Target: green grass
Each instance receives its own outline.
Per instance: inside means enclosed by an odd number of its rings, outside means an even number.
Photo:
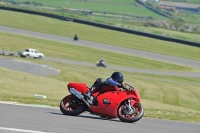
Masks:
[[[200,34],[195,33],[183,32],[178,31],[174,30],[166,29],[162,28],[150,27],[139,26],[135,25],[132,23],[119,23],[117,24],[116,25],[116,26],[120,26],[121,27],[135,30],[144,32],[149,33],[151,33],[159,35],[166,36],[174,38],[178,38],[183,40],[187,40],[195,42],[199,42],[200,40]],[[107,17],[108,21],[112,21],[112,20],[108,18]]]
[[[200,4],[200,1],[198,0],[187,0],[184,2],[182,3],[195,4]],[[176,2],[180,2],[180,0],[168,0],[166,1]]]
[[[152,52],[170,55],[180,57],[196,60],[200,60],[200,55],[199,48],[171,42],[163,41],[136,35],[125,33],[94,27],[75,23],[71,22],[60,21],[55,19],[48,18],[40,16],[33,15],[13,12],[5,11],[2,10],[0,13],[0,17],[2,18],[2,21],[0,21],[0,25],[8,26],[13,27],[30,30],[47,33],[64,36],[71,37],[75,36],[74,35],[74,34],[78,34],[80,38],[80,39],[99,42],[113,45],[136,49]],[[191,38],[199,39],[199,35],[193,36],[193,34],[184,34],[184,36],[188,35],[188,37],[193,37]]]
[[[123,1],[117,0],[119,1],[111,1],[113,0],[103,1],[99,0],[93,1],[80,1],[68,0],[66,3],[66,0],[59,0],[55,1],[43,0],[44,1],[38,0],[29,0],[31,2],[36,2],[41,3],[45,6],[63,8],[72,8],[81,9],[90,10],[94,12],[107,12],[112,13],[132,15],[139,16],[147,17],[151,16],[157,18],[164,18],[160,15],[159,15],[152,11],[142,6],[138,6],[135,1],[131,0],[133,1],[127,0]],[[19,0],[22,2],[27,1],[27,0]],[[66,4],[67,3],[69,4]]]
[[[176,14],[175,13],[173,14],[180,18],[186,22],[189,22],[198,24],[200,20],[199,14],[195,13],[194,13],[180,12]]]
[[[53,6],[58,7],[63,7],[64,3],[65,5],[67,1],[69,5],[72,1],[73,2],[75,1],[73,0],[67,0],[69,1],[63,0],[56,0],[58,1],[50,0],[29,0],[29,2],[36,2],[41,3],[45,5],[47,5],[53,7]],[[74,2],[84,3],[96,3],[94,2],[99,3],[97,2],[101,3],[105,3],[110,4],[108,3],[117,4],[133,4],[137,3],[133,0],[122,0],[124,1],[120,0],[99,0],[87,1],[85,2],[85,0],[78,0],[80,1],[76,1]],[[25,2],[28,0],[16,0],[19,2]]]
[[[85,3],[75,2],[70,2],[70,4],[65,7],[72,8],[83,9],[87,9],[98,12],[104,12],[109,13],[122,14],[138,16],[148,17],[152,16],[154,18],[163,18],[163,17],[159,15],[152,11],[151,11],[144,7],[140,6],[124,5],[106,4],[100,3],[96,4],[98,3],[87,3],[83,2]]]

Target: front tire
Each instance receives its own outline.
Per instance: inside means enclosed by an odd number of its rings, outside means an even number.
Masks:
[[[42,59],[42,56],[39,56],[38,59]]]
[[[30,58],[30,55],[27,55],[24,57],[29,58]]]
[[[119,107],[117,113],[118,118],[122,121],[125,122],[131,123],[135,122],[139,120],[143,117],[144,113],[144,110],[140,103],[136,103],[132,106],[131,107],[134,111],[130,113],[126,114],[125,111],[125,105],[123,102]]]
[[[73,95],[69,95],[65,97],[64,97],[60,103],[60,109],[63,114],[67,115],[76,116],[80,114],[86,110],[87,108],[85,104],[83,102]]]

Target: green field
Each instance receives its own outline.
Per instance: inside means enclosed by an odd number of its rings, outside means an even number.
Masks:
[[[55,1],[51,0],[29,0],[29,2],[41,3],[44,6],[60,8],[68,8],[81,9],[90,10],[94,12],[92,13],[102,12],[100,13],[113,14],[122,15],[121,18],[122,20],[125,14],[133,17],[144,17],[148,18],[150,17],[156,19],[167,19],[167,18],[156,13],[144,7],[139,4],[134,0],[91,0],[87,1],[83,0],[76,0],[78,1],[70,0],[67,1],[63,0],[59,0]],[[199,16],[194,13],[190,13],[191,17],[186,16],[189,13],[185,12],[179,12],[186,15],[178,15],[174,13],[176,12],[170,12],[168,13],[174,14],[175,17],[180,18],[186,22],[198,23],[199,19],[198,20]],[[185,1],[175,0],[166,0],[168,1],[175,2],[179,2],[191,4],[200,4],[200,1],[198,0],[189,0]],[[27,2],[27,0],[17,0],[17,2]],[[149,0],[149,2],[153,4],[155,6],[157,6],[157,3],[153,2],[152,2]],[[92,17],[95,17],[97,15],[92,15]],[[120,19],[119,17],[118,22]]]
[[[196,4],[200,4],[200,1],[198,0],[185,0],[184,4],[185,3]],[[182,2],[179,0],[167,0],[165,1],[178,2]]]
[[[136,25],[138,21],[139,22],[143,23],[143,21],[144,17],[147,24],[149,22],[147,21],[156,20],[166,20],[170,21],[172,20],[155,12],[141,5],[134,0],[115,0],[117,1],[111,0],[106,0],[108,1],[102,0],[67,0],[69,1],[61,0],[56,0],[58,1],[50,0],[14,0],[14,2],[22,5],[18,6],[15,3],[15,7],[20,8],[25,8],[29,10],[33,10],[45,12],[52,12],[60,15],[64,15],[64,14],[69,17],[77,18],[83,18],[87,20],[91,20],[96,22],[102,20],[95,14],[100,13],[101,15],[104,19],[101,23],[112,23],[105,18],[110,15],[117,15],[118,17],[117,21],[116,22],[114,19],[110,19],[116,23],[122,23],[133,22],[133,25]],[[199,19],[198,14],[190,12],[190,17],[187,16],[188,12],[181,11],[180,14],[185,14],[183,15],[177,15],[176,12],[169,12],[167,13],[173,14],[176,19],[176,22],[179,18],[180,19],[185,22],[194,23],[198,23]],[[86,15],[83,13],[72,12],[70,13],[64,12],[64,10],[61,11],[63,8],[68,9],[68,8],[84,10],[91,10],[94,14]],[[167,1],[178,2],[196,4],[200,4],[199,0],[189,0],[185,1],[173,0],[169,0]],[[148,3],[152,3],[151,4],[156,10],[157,4],[156,2],[152,2],[149,0]],[[60,11],[57,11],[57,12],[53,10],[47,9],[49,7],[53,7]],[[9,2],[13,2],[12,0],[4,1],[6,0],[0,0],[0,1]],[[128,19],[123,19],[128,16],[129,17],[131,18]],[[22,6],[25,2],[26,6]],[[160,10],[159,12],[164,12]]]
[[[114,1],[112,0],[104,1],[100,0],[86,1],[81,1],[67,0],[69,1],[63,0],[59,0],[55,1],[51,0],[42,0],[44,1],[38,0],[29,0],[29,2],[36,2],[41,3],[45,6],[61,8],[71,8],[80,9],[91,10],[94,12],[103,12],[119,14],[124,14],[131,15],[148,17],[151,16],[157,18],[163,18],[163,17],[149,10],[142,6],[140,6],[133,0],[132,1],[128,0],[123,1],[121,0]],[[24,2],[28,0],[26,0],[17,0],[20,2]]]
[[[120,32],[104,29],[98,28],[91,26],[70,22],[62,21],[50,18],[40,16],[14,12],[6,11],[2,10],[0,13],[0,17],[3,19],[0,21],[0,25],[8,26],[13,27],[30,30],[46,33],[64,36],[71,37],[75,36],[73,35],[77,33],[80,39],[108,44],[130,48],[142,50],[152,52],[175,56],[180,57],[196,60],[200,60],[200,54],[199,50],[200,48],[189,46],[172,42],[163,41],[145,37],[126,33]],[[183,36],[187,36],[188,38],[199,39],[199,35],[190,34],[186,33],[174,32],[172,33]],[[164,32],[166,31],[161,31]]]
[[[51,62],[43,60],[27,59],[16,57],[12,57],[0,56],[0,58],[7,58],[30,61],[36,63],[47,65],[60,70],[60,74],[56,76],[43,77],[16,71],[0,67],[0,101],[14,101],[31,104],[47,104],[53,106],[58,107],[61,99],[68,94],[66,86],[69,81],[85,82],[89,87],[97,78],[101,77],[104,79],[110,76],[113,70],[93,67],[89,67]],[[190,78],[167,76],[162,76],[136,73],[124,72],[122,71],[125,77],[125,81],[134,85],[138,90],[142,98],[141,102],[145,109],[145,117],[152,117],[156,118],[196,122],[200,123],[200,78]],[[71,37],[76,33],[83,39],[88,40],[126,47],[139,49],[183,57],[198,60],[200,56],[199,48],[173,43],[143,37],[89,26],[69,22],[61,21],[44,17],[19,13],[4,11],[0,10],[0,15],[1,18],[0,25],[14,27],[36,31],[53,34]],[[114,65],[121,66],[120,61],[127,67],[131,67],[147,69],[156,69],[166,71],[193,71],[198,69],[183,66],[136,57],[128,55],[104,51],[62,43],[17,35],[0,32],[0,49],[4,47],[8,51],[11,49],[15,51],[24,49],[28,47],[32,47],[45,54],[45,56],[61,58],[93,63],[103,56],[110,64]],[[39,94],[46,95],[48,99],[35,99],[33,94]],[[188,36],[195,37],[191,34],[183,34]]]
[[[189,22],[198,24],[200,20],[199,14],[195,13],[191,13],[189,14],[186,12],[181,12],[177,14],[174,13],[174,15],[180,18],[186,22]]]

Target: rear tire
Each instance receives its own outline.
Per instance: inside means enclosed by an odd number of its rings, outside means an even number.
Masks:
[[[67,115],[76,116],[80,114],[86,110],[87,108],[87,107],[83,102],[73,95],[69,95],[65,97],[64,97],[60,103],[60,109],[63,114]]]
[[[125,106],[123,102],[119,107],[117,111],[117,115],[120,120],[124,122],[132,123],[137,121],[141,119],[142,118],[144,114],[144,110],[140,103],[136,103],[132,106],[131,106],[135,111],[131,114],[129,114],[125,115],[124,112],[124,108]]]

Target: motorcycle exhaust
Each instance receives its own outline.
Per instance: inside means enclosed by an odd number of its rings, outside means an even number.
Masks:
[[[88,107],[90,108],[90,107],[89,103],[85,100],[83,95],[75,89],[74,88],[70,88],[70,92],[76,96],[76,97],[85,102]]]

